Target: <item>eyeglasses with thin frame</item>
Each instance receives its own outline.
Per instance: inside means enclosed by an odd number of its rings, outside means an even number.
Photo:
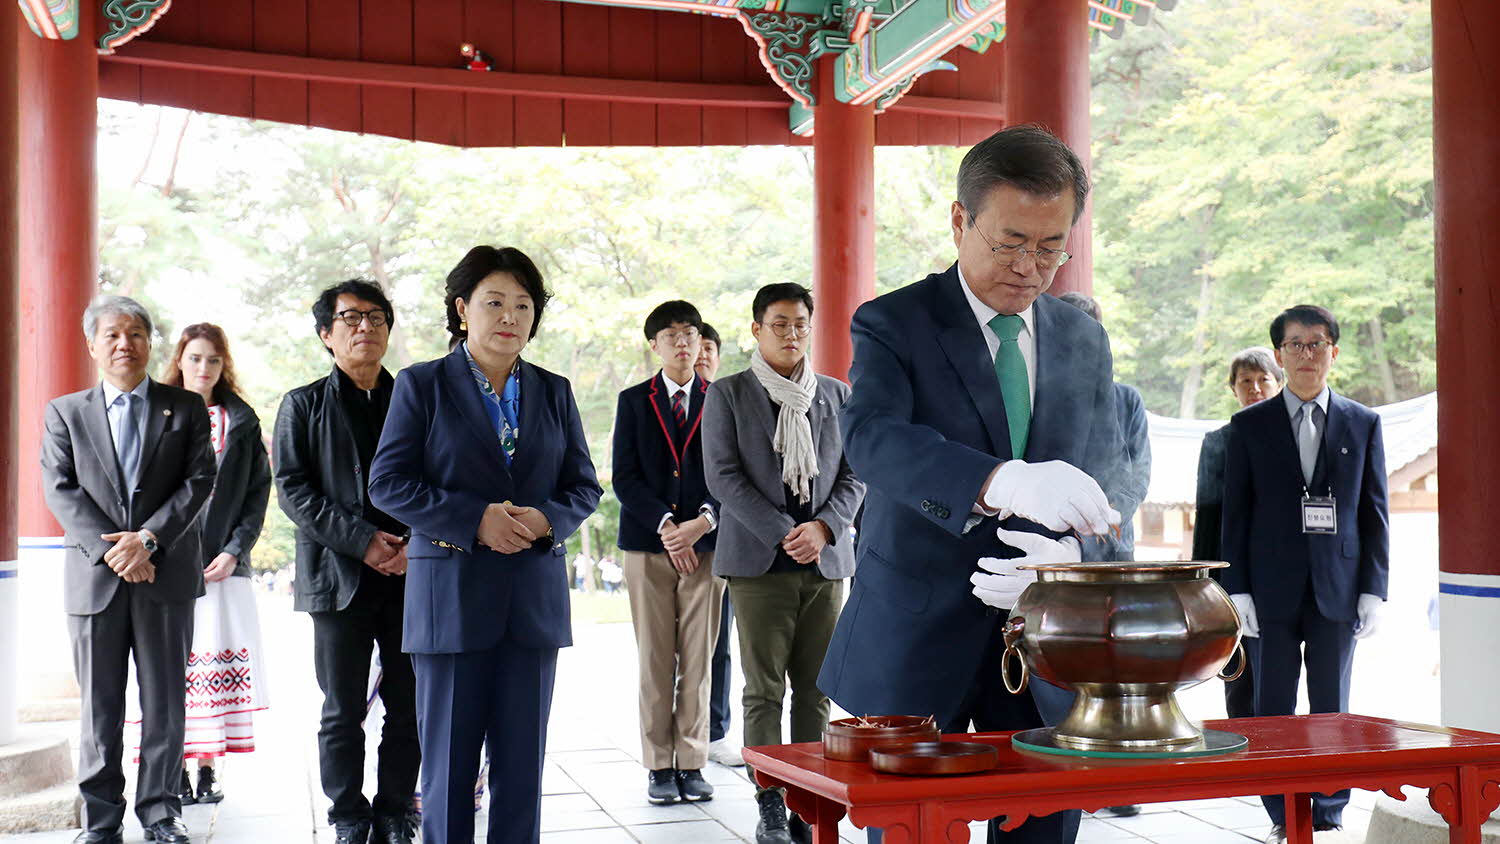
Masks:
[[[1013,266],[1029,255],[1033,257],[1038,269],[1049,270],[1061,267],[1072,256],[1066,251],[1043,248],[1027,249],[1020,244],[998,244],[985,235],[971,216],[970,227],[979,234],[989,247],[992,254],[1008,260],[1008,266]]]
[[[355,309],[348,309],[336,313],[335,317],[351,328],[358,328],[364,320],[368,319],[372,327],[379,328],[388,324],[388,316],[385,310],[377,308],[367,311],[362,311]]]
[[[812,327],[810,323],[804,322],[792,323],[778,322],[769,324],[763,323],[761,324],[770,329],[776,336],[784,339],[794,336],[798,338],[805,338],[811,333]]]
[[[1316,340],[1308,342],[1294,341],[1289,341],[1282,344],[1279,348],[1286,354],[1301,355],[1305,352],[1315,357],[1325,349],[1336,345],[1330,340]]]
[[[662,331],[658,336],[663,341],[669,345],[675,346],[680,342],[685,342],[690,345],[701,336],[697,330],[691,328],[681,332],[668,330]]]

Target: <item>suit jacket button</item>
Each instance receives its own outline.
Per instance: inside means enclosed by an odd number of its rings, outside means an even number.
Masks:
[[[923,500],[921,503],[921,509],[925,512],[930,512],[932,508],[932,503],[928,500]]]
[[[1000,614],[1000,610],[995,607],[986,607],[986,614],[989,616],[997,616]]]

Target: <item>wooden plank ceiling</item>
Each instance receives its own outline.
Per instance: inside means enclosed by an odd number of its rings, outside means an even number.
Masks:
[[[733,18],[533,0],[175,0],[154,28],[101,59],[100,95],[119,100],[468,147],[555,146],[671,146],[807,144],[789,131],[787,99],[762,67],[757,45]],[[958,48],[943,57],[959,70],[924,74],[907,96],[876,120],[877,143],[885,145],[971,144],[1002,127],[1002,43],[981,54]],[[495,74],[460,71],[459,44],[474,43],[490,57]]]

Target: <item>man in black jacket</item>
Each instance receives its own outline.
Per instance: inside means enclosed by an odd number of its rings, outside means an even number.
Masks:
[[[286,393],[275,425],[274,462],[279,504],[296,526],[295,610],[309,612],[314,623],[314,659],[318,682],[325,696],[319,733],[319,760],[323,789],[332,802],[328,820],[336,827],[336,844],[407,844],[415,834],[410,809],[420,762],[415,706],[415,681],[409,657],[401,651],[407,528],[372,505],[365,486],[388,408],[394,380],[381,364],[395,316],[391,304],[377,285],[352,279],[323,291],[312,308],[318,334],[335,361],[332,374]],[[363,795],[366,697],[371,653],[377,645],[383,670],[379,690],[385,711],[374,804]]]

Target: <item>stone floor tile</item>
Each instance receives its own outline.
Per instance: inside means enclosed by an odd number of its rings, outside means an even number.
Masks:
[[[1237,830],[1265,825],[1269,823],[1263,807],[1243,805],[1235,801],[1225,805],[1185,810],[1187,814],[1222,828]]]
[[[1227,830],[1217,829],[1209,832],[1197,831],[1173,834],[1161,834],[1153,836],[1151,840],[1157,844],[1251,844],[1262,839],[1250,837],[1238,832]]]
[[[710,820],[632,826],[627,829],[641,844],[707,844],[711,842],[738,841],[739,837],[717,822]]]
[[[1143,814],[1134,817],[1101,819],[1105,822],[1143,837],[1153,838],[1158,835],[1162,835],[1197,832],[1207,834],[1218,832],[1219,828],[1209,823],[1179,812],[1172,811]]]
[[[544,811],[541,818],[541,832],[610,828],[619,826],[610,815],[599,809],[579,811]]]
[[[710,819],[710,815],[706,812],[706,808],[715,804],[716,800],[708,803],[678,803],[665,806],[640,805],[634,806],[606,807],[606,811],[619,825],[628,826],[702,821]]]
[[[547,833],[543,832],[541,836],[541,844],[636,844],[636,839],[623,829],[618,827],[604,829],[580,830]]]
[[[1081,844],[1088,842],[1136,842],[1136,844],[1144,844],[1143,839],[1131,832],[1097,819],[1086,817],[1081,820],[1077,841]]]

